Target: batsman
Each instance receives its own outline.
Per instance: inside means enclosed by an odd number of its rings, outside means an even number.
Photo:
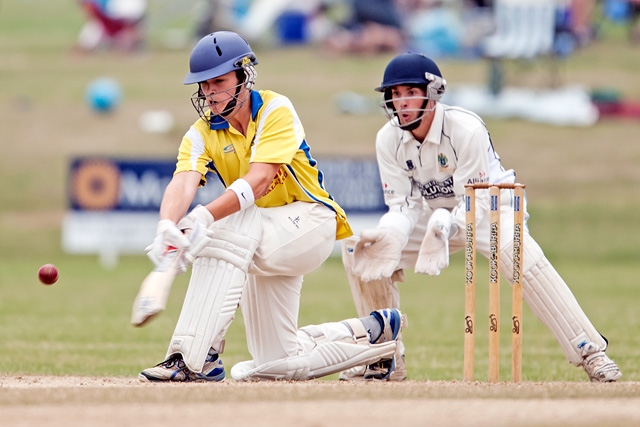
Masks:
[[[199,86],[191,100],[200,117],[185,134],[180,145],[175,172],[163,195],[156,238],[146,250],[158,269],[144,283],[134,304],[132,319],[134,324],[141,325],[165,307],[172,272],[184,271],[192,265],[191,276],[183,305],[163,362],[140,373],[140,380],[153,382],[222,381],[227,375],[221,358],[225,345],[225,335],[240,305],[245,320],[247,347],[253,359],[234,365],[229,373],[234,380],[305,380],[335,373],[359,365],[377,363],[385,367],[379,379],[385,380],[394,372],[396,340],[400,332],[403,317],[397,308],[379,308],[360,318],[298,328],[298,315],[303,276],[319,267],[332,252],[336,240],[351,236],[352,232],[344,212],[324,188],[323,175],[311,153],[301,121],[288,97],[266,90],[253,90],[258,59],[245,39],[235,32],[218,31],[201,38],[190,53],[189,71],[183,83]],[[198,187],[205,184],[209,172],[220,179],[227,191],[207,204],[195,207],[185,216],[194,199]]]
[[[359,316],[381,307],[400,307],[400,295],[397,282],[402,281],[404,269],[412,269],[416,272],[436,276],[449,265],[449,254],[465,248],[465,233],[466,213],[464,204],[465,184],[480,183],[515,183],[515,171],[504,169],[483,120],[467,109],[445,105],[439,102],[446,89],[446,82],[437,64],[429,58],[419,53],[403,53],[391,60],[385,69],[381,85],[374,90],[383,93],[383,106],[389,120],[376,134],[376,152],[384,197],[388,210],[380,219],[376,228],[363,230],[359,237],[350,237],[343,242],[343,260]],[[605,353],[608,342],[595,328],[577,301],[569,287],[547,259],[525,225],[524,236],[523,297],[533,312],[552,332],[571,364],[583,368],[592,382],[611,382],[622,378],[619,368]],[[503,189],[500,194],[500,254],[502,275],[510,278],[513,267],[513,190]],[[490,251],[489,221],[490,199],[487,190],[478,193],[476,208],[476,250],[488,259]],[[376,364],[343,371],[339,377],[345,381],[366,378],[377,370]],[[402,380],[406,378],[402,340],[398,339],[395,370],[389,380]],[[528,217],[525,200],[525,224]]]

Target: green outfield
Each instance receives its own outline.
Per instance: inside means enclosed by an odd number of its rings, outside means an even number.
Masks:
[[[193,88],[181,85],[187,69],[189,49],[169,49],[162,44],[164,27],[182,24],[177,20],[154,27],[147,52],[135,56],[103,52],[83,57],[70,50],[83,21],[75,0],[16,0],[0,2],[0,295],[0,375],[53,375],[135,377],[139,371],[162,360],[175,323],[188,280],[184,275],[177,279],[167,312],[142,330],[129,325],[130,309],[139,284],[152,265],[143,255],[122,257],[115,269],[103,269],[95,256],[74,256],[61,252],[61,221],[67,208],[66,189],[69,160],[77,155],[98,154],[126,157],[174,158],[181,136],[197,116],[188,100]],[[558,127],[521,121],[486,120],[505,167],[517,169],[519,181],[526,183],[531,215],[530,229],[556,268],[567,281],[593,323],[610,341],[609,353],[623,371],[623,381],[640,381],[640,319],[638,315],[640,263],[640,121],[607,119],[590,128]],[[254,46],[259,59],[257,88],[267,88],[289,95],[298,111],[314,154],[373,155],[375,134],[384,121],[383,114],[343,115],[334,106],[334,96],[347,90],[373,97],[388,57],[328,58],[315,47],[276,47],[267,42]],[[462,380],[463,320],[463,266],[459,254],[454,255],[450,267],[438,278],[407,274],[407,282],[401,285],[402,307],[410,320],[404,335],[410,380]],[[624,29],[604,25],[604,39],[559,64],[562,83],[615,89],[631,100],[640,100],[640,54],[624,37]],[[332,257],[322,268],[305,278],[300,325],[337,320],[356,315],[340,260]],[[524,315],[523,376],[525,382],[588,381],[583,371],[570,366],[551,335],[526,307]],[[124,91],[123,104],[112,114],[100,117],[88,109],[83,99],[86,85],[100,75],[117,78]],[[484,82],[487,68],[482,61],[443,60],[440,65],[450,85]],[[176,119],[176,128],[168,134],[145,134],[137,127],[139,114],[151,109],[169,110]],[[544,65],[509,64],[510,83],[542,88],[549,73]],[[240,312],[228,334],[224,360],[227,367],[248,357]],[[488,343],[485,328],[478,328],[476,378],[486,379]],[[53,262],[60,268],[60,281],[49,288],[38,283],[36,274],[40,265]],[[509,378],[509,324],[502,324],[502,379]],[[478,320],[488,311],[486,286],[479,284]],[[502,313],[509,313],[509,289],[504,283]]]

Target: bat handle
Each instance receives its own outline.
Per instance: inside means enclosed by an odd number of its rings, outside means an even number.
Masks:
[[[157,267],[154,271],[163,272],[168,270],[179,262],[179,258],[181,257],[183,251],[179,250],[175,247],[169,246],[165,254],[161,263]]]

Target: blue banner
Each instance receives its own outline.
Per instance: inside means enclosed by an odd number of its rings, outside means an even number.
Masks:
[[[387,208],[384,201],[378,166],[375,158],[326,157],[318,159],[318,168],[323,171],[325,179],[325,187],[332,197],[348,213],[355,213],[360,214],[386,212]]]
[[[97,157],[74,158],[71,163],[68,184],[68,197],[71,210],[80,211],[158,212],[165,189],[172,177],[175,166],[175,160],[154,159],[124,159]],[[384,203],[377,164],[374,158],[318,158],[318,164],[324,175],[326,188],[335,200],[349,213],[375,213],[387,211]],[[207,177],[207,185],[198,190],[192,207],[198,204],[205,204],[222,194],[224,188],[214,173]]]

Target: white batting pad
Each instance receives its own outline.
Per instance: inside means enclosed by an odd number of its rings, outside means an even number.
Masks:
[[[191,278],[179,318],[167,352],[167,357],[177,353],[182,354],[186,366],[193,372],[201,372],[208,351],[212,347],[221,354],[224,336],[234,317],[247,279],[247,271],[260,240],[262,232],[261,220],[257,207],[253,206],[245,210],[232,215],[214,223],[212,241],[194,261]]]
[[[298,339],[303,349],[302,354],[269,362],[257,367],[251,362],[242,362],[233,366],[230,374],[233,379],[239,381],[280,380],[308,380],[332,374],[355,366],[372,364],[383,358],[390,358],[396,350],[396,341],[390,341],[380,344],[370,344],[367,333],[359,319],[348,319],[353,334],[345,324],[339,322],[308,326],[298,330]]]
[[[524,240],[523,297],[534,313],[551,331],[561,346],[569,362],[577,366],[581,366],[583,359],[580,348],[587,342],[593,342],[602,348],[606,348],[606,341],[595,328],[582,309],[568,286],[547,259],[540,247],[531,236],[527,234]],[[511,281],[513,258],[513,244],[511,243],[501,251],[501,259],[502,275]]]

